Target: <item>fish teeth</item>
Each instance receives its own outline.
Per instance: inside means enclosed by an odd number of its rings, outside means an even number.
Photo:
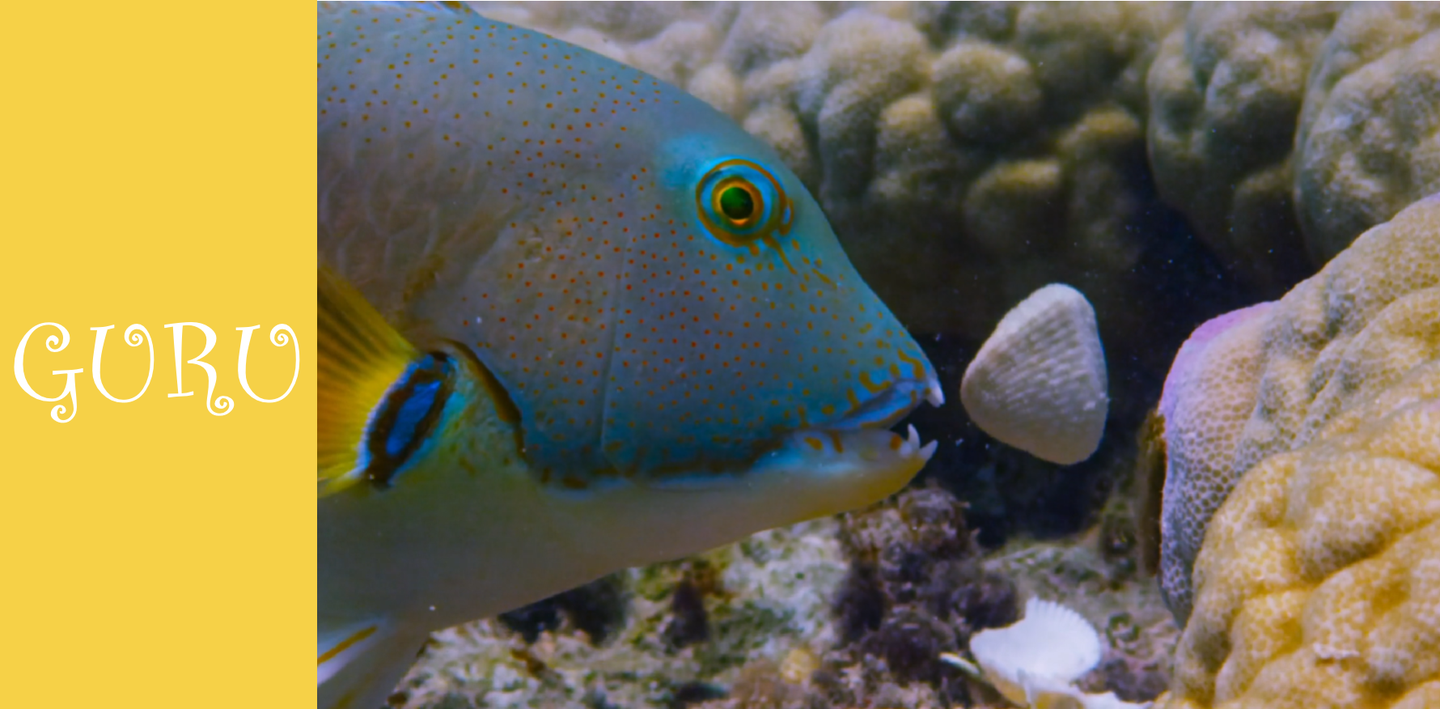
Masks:
[[[908,424],[907,437],[900,450],[902,455],[907,457],[919,455],[926,463],[933,455],[937,447],[938,440],[933,440],[927,444],[923,444],[919,435],[913,424]]]
[[[907,437],[901,449],[902,454],[906,457],[914,455],[920,449],[920,438],[912,423],[908,427]]]
[[[929,383],[926,395],[926,401],[931,405],[938,408],[945,403],[945,398],[942,390],[938,382],[932,379]]]

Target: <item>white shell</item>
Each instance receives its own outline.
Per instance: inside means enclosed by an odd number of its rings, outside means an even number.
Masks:
[[[992,685],[1014,703],[1027,706],[1036,693],[1061,692],[1099,663],[1102,653],[1099,635],[1087,621],[1074,611],[1056,603],[1032,598],[1027,602],[1024,619],[1004,628],[984,630],[972,636],[969,643],[970,651]]]
[[[1050,462],[1069,465],[1087,459],[1100,443],[1108,410],[1107,375],[1094,310],[1082,294],[1063,284],[1050,284],[1036,291],[1006,314],[967,368],[961,387],[961,400],[969,416],[981,429],[998,440]]]

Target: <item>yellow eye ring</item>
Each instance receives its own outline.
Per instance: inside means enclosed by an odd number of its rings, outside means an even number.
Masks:
[[[696,190],[696,206],[700,222],[713,235],[731,246],[744,246],[758,240],[771,238],[775,234],[788,234],[793,216],[792,205],[780,182],[768,169],[752,161],[735,158],[720,161],[708,170],[699,181]]]

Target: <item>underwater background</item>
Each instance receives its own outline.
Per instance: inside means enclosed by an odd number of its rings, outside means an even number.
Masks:
[[[1440,706],[1440,408],[1440,207],[1421,199],[1440,190],[1440,4],[802,3],[471,3],[484,16],[542,31],[644,70],[703,99],[773,146],[821,203],[855,268],[913,335],[938,369],[950,406],[918,409],[907,421],[940,448],[907,491],[873,508],[770,532],[685,560],[622,572],[523,609],[438,633],[390,703],[407,707],[901,707],[1010,706],[992,686],[940,658],[965,651],[973,633],[1014,623],[1032,596],[1067,604],[1101,631],[1104,659],[1077,683],[1084,691],[1176,707],[1281,706],[1267,695],[1309,706]],[[989,437],[969,419],[957,396],[965,369],[1005,313],[1042,285],[1073,285],[1093,306],[1108,370],[1109,412],[1099,450],[1078,465],[1050,464]],[[1202,362],[1248,383],[1229,406],[1245,417],[1192,424],[1223,462],[1203,446],[1181,449],[1165,436],[1231,393],[1197,369],[1195,390],[1158,424],[1151,418],[1182,343],[1211,318],[1274,300],[1249,329],[1226,332]],[[1162,589],[1153,573],[1160,537],[1160,491],[1188,485],[1204,510],[1174,524],[1226,526],[1189,551],[1182,583]],[[1219,506],[1227,495],[1254,504]]]

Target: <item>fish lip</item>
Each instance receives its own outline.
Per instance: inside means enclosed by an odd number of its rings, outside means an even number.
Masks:
[[[900,379],[892,381],[880,392],[839,418],[813,427],[824,430],[841,431],[891,427],[924,402],[936,407],[943,405],[945,399],[937,379],[933,374],[925,379]]]

